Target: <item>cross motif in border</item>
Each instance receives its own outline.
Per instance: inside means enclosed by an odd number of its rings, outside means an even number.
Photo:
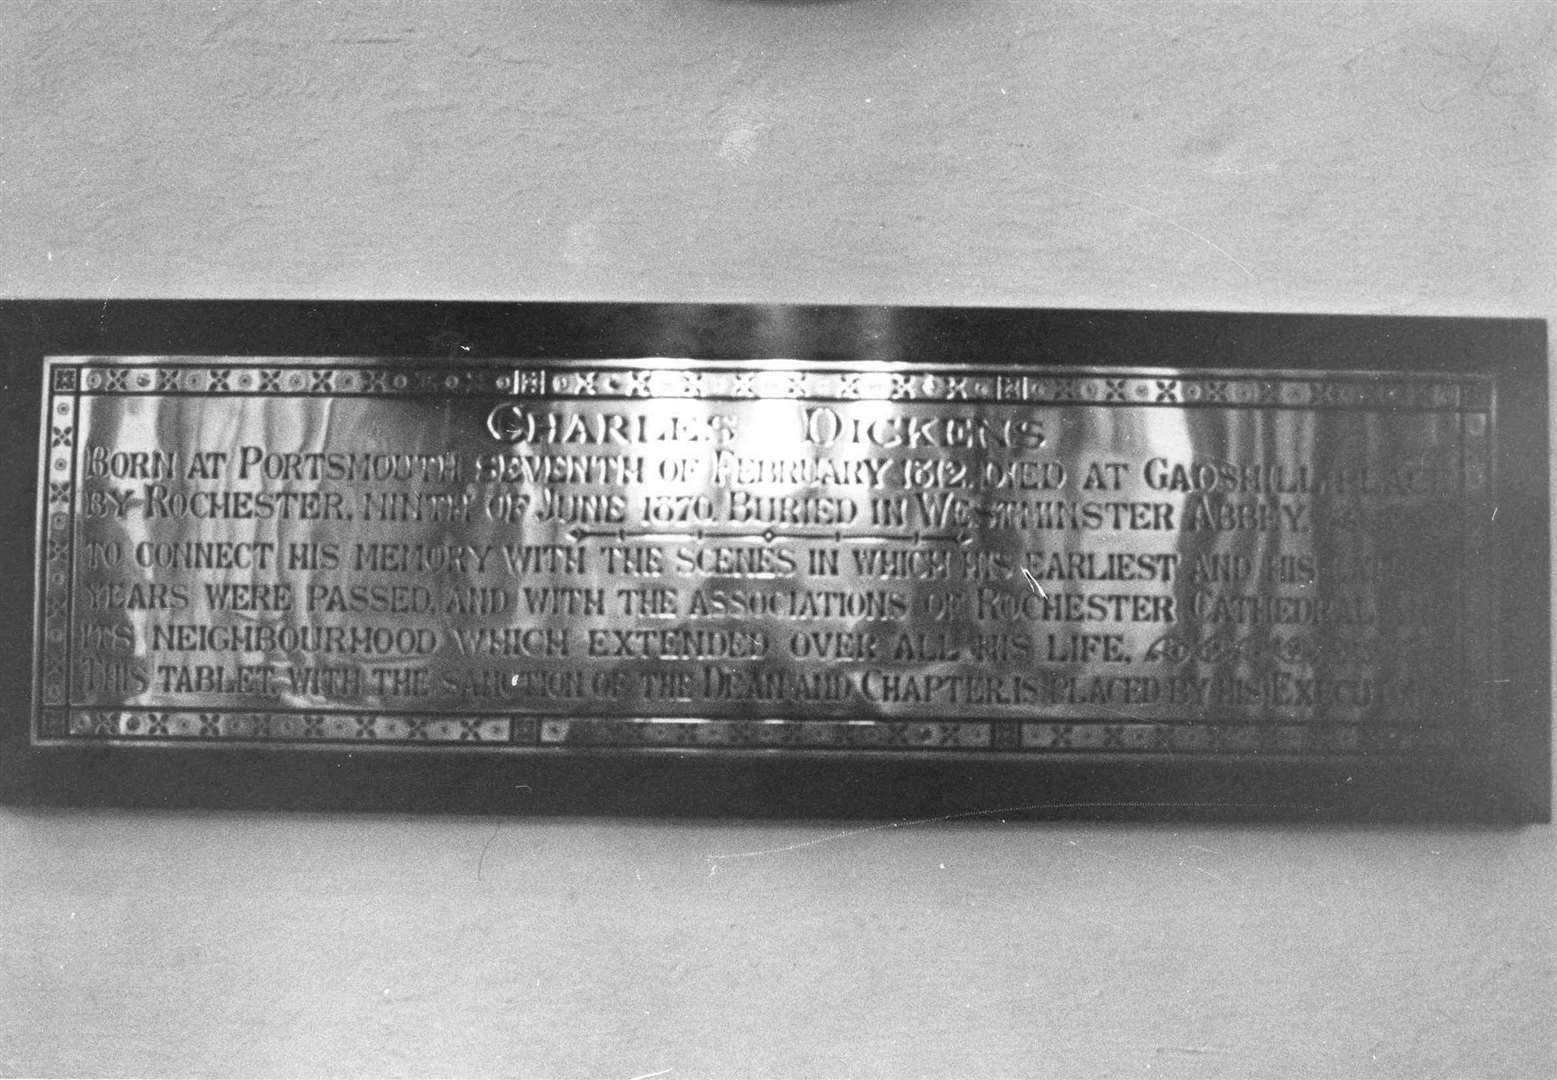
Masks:
[[[947,401],[961,400],[965,401],[969,399],[968,378],[960,376],[943,376],[944,385],[942,395],[943,399]]]
[[[797,745],[803,743],[805,739],[805,729],[802,723],[796,722],[785,722],[778,728],[779,742],[786,745]]]
[[[904,722],[894,722],[885,725],[886,745],[899,746],[913,745],[915,741],[912,737],[911,725]]]
[[[729,723],[725,729],[729,734],[729,741],[737,745],[748,746],[759,744],[760,734],[754,721],[742,720]]]

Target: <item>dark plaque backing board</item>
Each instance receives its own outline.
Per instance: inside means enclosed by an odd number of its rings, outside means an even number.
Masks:
[[[9,800],[130,804],[750,815],[1546,820],[1550,809],[1546,333],[1540,321],[1018,310],[392,303],[70,302],[0,304],[7,486],[1,774]]]

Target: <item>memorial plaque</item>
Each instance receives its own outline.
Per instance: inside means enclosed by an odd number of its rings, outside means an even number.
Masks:
[[[1542,400],[1525,402],[1539,355],[1520,369],[1461,353],[1448,366],[1408,345],[1357,363],[1338,338],[1290,368],[1256,352],[1164,366],[1148,351],[1070,361],[1040,341],[1016,353],[956,355],[900,343],[887,361],[868,348],[779,356],[558,349],[507,336],[476,351],[455,336],[448,356],[292,348],[40,351],[34,604],[11,615],[30,629],[30,686],[7,706],[21,720],[29,762],[74,762],[80,776],[148,769],[163,800],[197,789],[220,800],[331,806],[329,762],[364,804],[753,811],[751,791],[784,784],[774,812],[1032,813],[1078,809],[1540,817],[1545,807],[1545,659],[1545,592],[1543,504],[1507,472],[1544,473]],[[816,789],[856,786],[855,804]],[[278,776],[314,776],[300,794]]]

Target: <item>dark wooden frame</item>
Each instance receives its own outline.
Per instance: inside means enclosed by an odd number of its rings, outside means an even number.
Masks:
[[[19,301],[0,303],[0,448],[8,470],[0,550],[0,797],[13,802],[163,806],[753,816],[1546,821],[1550,812],[1549,484],[1546,325],[1538,320],[1051,310],[403,302]],[[1501,708],[1516,720],[1518,736],[1488,761],[1297,763],[1256,759],[1147,761],[924,760],[891,755],[623,755],[582,749],[541,755],[461,755],[419,750],[149,749],[122,746],[33,748],[29,743],[37,467],[42,357],[53,354],[385,355],[413,358],[684,356],[709,359],[782,357],[998,363],[1014,355],[1031,361],[1035,345],[1069,365],[1491,372],[1498,383],[1497,455],[1500,496],[1493,560],[1504,628]]]

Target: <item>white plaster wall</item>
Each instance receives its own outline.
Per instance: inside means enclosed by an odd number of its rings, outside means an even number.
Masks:
[[[15,297],[335,297],[886,302],[1557,315],[1553,97],[1557,12],[1550,3],[1133,3],[1078,0],[641,0],[505,3],[0,2],[0,295]],[[1549,826],[1521,830],[949,824],[884,827],[0,810],[0,1071],[8,1075],[496,1074],[534,1076],[1550,1076],[1557,1072],[1557,842]]]

